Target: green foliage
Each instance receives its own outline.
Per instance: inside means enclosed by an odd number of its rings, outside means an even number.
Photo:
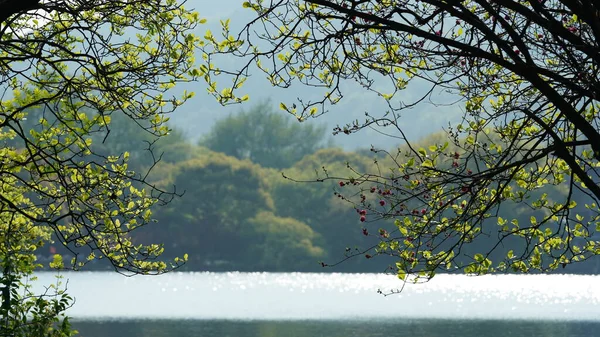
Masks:
[[[202,22],[196,13],[190,12],[174,1],[151,0],[122,2],[0,1],[0,87],[2,91],[0,110],[0,262],[2,269],[1,330],[11,336],[70,336],[73,332],[63,312],[73,301],[57,284],[47,294],[35,294],[29,289],[27,279],[42,265],[35,261],[40,248],[51,241],[51,234],[74,258],[64,261],[62,255],[55,255],[49,267],[54,269],[79,268],[96,259],[106,259],[118,272],[133,274],[156,274],[178,267],[182,261],[167,263],[158,259],[164,249],[158,244],[134,244],[130,233],[152,221],[150,208],[158,203],[167,203],[175,194],[157,190],[146,182],[143,175],[136,175],[129,165],[130,153],[122,148],[113,153],[103,152],[96,136],[108,134],[112,120],[133,120],[156,138],[168,134],[167,115],[193,95],[186,93],[181,97],[166,98],[165,93],[177,83],[191,81],[202,74],[194,66],[193,52],[203,43],[189,32]]]
[[[321,253],[321,248],[314,246],[312,240],[317,236],[309,226],[295,219],[281,218],[273,214],[275,208],[266,177],[266,171],[259,166],[246,160],[240,160],[221,153],[207,152],[196,155],[194,159],[171,165],[162,165],[157,168],[157,173],[164,172],[163,178],[158,184],[166,186],[173,185],[185,187],[185,197],[174,201],[156,215],[162,224],[162,231],[153,230],[147,234],[159,237],[167,233],[178,238],[173,252],[192,252],[188,267],[194,269],[213,268],[220,263],[224,267],[240,270],[291,268],[287,263],[302,257],[314,262]],[[279,250],[276,255],[272,255],[275,249]],[[311,264],[305,260],[302,264]]]
[[[318,127],[313,124],[298,124],[283,114],[273,111],[269,102],[263,102],[250,110],[238,112],[218,121],[207,136],[200,141],[200,145],[205,146],[214,151],[221,152],[240,159],[248,159],[264,167],[281,168],[288,168],[305,156],[327,145],[324,127]]]
[[[367,272],[379,272],[386,269],[390,262],[383,259],[369,263],[364,259],[346,261],[342,264],[337,263],[355,255],[362,255],[373,246],[377,244],[377,239],[372,237],[366,237],[361,233],[366,224],[359,221],[360,217],[355,211],[355,206],[347,201],[339,189],[339,182],[330,180],[331,175],[344,177],[344,181],[350,182],[356,176],[358,171],[372,170],[377,172],[377,167],[373,158],[352,152],[348,152],[335,148],[329,148],[320,150],[304,158],[289,169],[284,171],[285,180],[275,176],[270,179],[273,198],[278,215],[298,219],[306,223],[316,232],[320,234],[322,245],[325,249],[323,260],[326,265],[335,265],[334,271]],[[382,223],[375,224],[370,217],[368,222],[370,226],[382,225]],[[319,183],[305,183],[313,180],[316,174]]]
[[[30,280],[34,282],[35,278],[29,280],[27,273],[14,273],[5,269],[5,275],[11,275],[3,278],[3,286],[10,290],[10,300],[2,309],[2,336],[35,336],[68,337],[76,335],[77,331],[72,329],[69,319],[64,313],[72,304],[73,300],[62,286],[61,277],[57,277],[57,283],[52,285],[42,294],[35,294],[31,289]]]
[[[253,67],[264,73],[273,86],[288,88],[294,85],[306,85],[322,89],[322,99],[298,98],[297,102],[281,102],[280,107],[300,120],[319,115],[344,98],[344,81],[354,81],[387,101],[390,109],[380,117],[367,112],[366,122],[353,121],[335,132],[349,134],[374,125],[389,127],[388,133],[406,142],[406,147],[388,154],[388,159],[379,161],[380,171],[356,171],[353,177],[329,175],[326,179],[340,180],[344,200],[354,200],[354,205],[395,225],[394,232],[382,236],[374,254],[395,256],[398,276],[404,279],[411,274],[430,279],[436,271],[460,269],[470,274],[513,271],[518,272],[549,271],[600,254],[597,232],[600,222],[600,139],[598,49],[596,41],[597,5],[592,1],[514,1],[492,4],[486,0],[410,2],[374,1],[305,1],[292,0],[279,2],[247,1],[243,6],[257,13],[257,19],[244,26],[243,32],[232,33],[224,26],[225,42],[205,35],[210,91],[223,104],[240,102],[236,96]],[[448,127],[445,140],[417,146],[404,137],[400,113],[424,101],[436,101],[435,93],[441,90],[453,93],[465,113],[461,124]],[[399,93],[416,80],[431,86],[411,102],[399,101]],[[236,70],[218,68],[218,59],[224,54],[242,58],[246,66]],[[233,76],[233,86],[218,90],[218,76]],[[505,244],[515,248],[510,254],[499,254]],[[491,246],[477,246],[483,240]]]
[[[285,271],[301,271],[314,269],[317,260],[323,257],[324,253],[323,248],[314,245],[313,241],[318,236],[311,227],[300,221],[289,217],[285,218],[279,217],[272,213],[267,211],[261,211],[248,221],[254,232],[253,234],[256,238],[250,248],[248,253],[259,262],[254,267],[262,270]]]
[[[174,185],[185,195],[167,207],[156,208],[154,214],[160,221],[159,225],[131,233],[135,243],[165,242],[167,256],[190,255],[186,270],[311,271],[381,272],[390,266],[396,268],[395,254],[388,254],[390,249],[397,249],[401,243],[387,240],[395,237],[398,233],[409,234],[405,226],[398,228],[385,217],[388,204],[381,206],[379,200],[389,201],[386,189],[376,183],[360,180],[369,176],[374,179],[389,171],[385,168],[411,161],[405,154],[409,148],[404,146],[391,152],[368,153],[363,155],[338,149],[322,149],[304,158],[283,172],[286,178],[280,172],[189,144],[186,160],[171,162],[161,161],[150,175],[152,182],[163,188]],[[522,255],[525,251],[524,237],[505,237],[499,247],[497,238],[489,235],[479,235],[471,238],[469,244],[462,247],[461,255],[454,257],[453,265],[468,265],[476,254],[495,249],[485,258],[494,261]],[[499,221],[505,226],[531,223],[532,215],[538,219],[547,213],[534,210],[526,204],[506,201],[498,209]],[[412,144],[415,148],[427,151],[440,148],[453,154],[461,149],[453,144],[444,144],[445,134],[440,133]],[[551,200],[560,199],[567,192],[548,185],[531,194]],[[414,200],[405,202],[405,208],[421,210]],[[485,226],[497,228],[496,218],[485,221]],[[363,196],[370,205],[354,203]],[[313,180],[318,172],[319,183],[305,183]],[[364,222],[360,221],[363,209],[367,211]],[[450,170],[453,166],[450,160],[443,167]],[[322,268],[318,261],[335,268]],[[354,255],[362,258],[345,260]],[[591,269],[589,264],[581,267]]]

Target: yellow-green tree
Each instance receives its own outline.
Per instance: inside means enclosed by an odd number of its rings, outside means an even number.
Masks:
[[[212,93],[223,103],[241,101],[237,93],[251,68],[264,72],[274,86],[308,85],[323,89],[323,99],[281,103],[281,107],[300,120],[323,113],[327,106],[343,99],[342,81],[354,81],[389,102],[389,110],[381,116],[372,111],[365,122],[357,121],[339,128],[337,132],[352,133],[372,124],[386,125],[402,139],[403,130],[398,118],[400,112],[426,101],[434,101],[438,92],[446,91],[455,95],[457,104],[464,110],[464,122],[447,130],[447,140],[424,147],[407,146],[388,155],[395,162],[383,173],[358,174],[352,181],[360,188],[374,188],[378,197],[356,202],[395,223],[396,231],[383,236],[376,253],[397,255],[397,273],[402,279],[412,272],[430,278],[438,269],[459,270],[477,274],[511,270],[523,272],[553,269],[600,254],[600,243],[594,234],[599,223],[600,173],[599,61],[600,9],[596,1],[541,0],[469,1],[305,0],[267,1],[251,0],[242,5],[257,14],[256,19],[246,24],[241,32],[231,33],[224,21],[224,41],[207,32],[205,49]],[[499,212],[502,205],[527,205],[533,211],[528,222],[518,221],[510,211]],[[484,235],[497,242],[487,251],[466,254],[465,248],[475,239]],[[416,83],[430,86],[413,102],[401,101],[401,91]],[[220,69],[218,61],[223,54],[242,58],[246,66],[238,70]],[[518,251],[510,251],[502,258],[491,261],[491,254],[507,240],[519,240]],[[552,196],[540,192],[555,184],[565,194]],[[220,87],[219,76],[233,77],[233,87]],[[572,198],[577,193],[579,204]]]
[[[62,288],[42,294],[32,293],[27,286],[27,278],[42,265],[35,261],[39,248],[50,241],[51,235],[71,252],[72,259],[66,262],[57,254],[49,266],[56,268],[79,268],[92,259],[106,259],[121,273],[160,273],[182,264],[180,259],[168,264],[158,259],[163,249],[158,244],[140,245],[132,243],[130,233],[151,221],[150,206],[169,201],[175,194],[157,190],[145,182],[145,175],[133,172],[128,167],[129,152],[105,154],[95,152],[92,146],[92,136],[100,134],[110,138],[111,115],[126,115],[157,137],[167,135],[166,115],[192,96],[185,92],[182,97],[170,97],[167,91],[177,83],[192,80],[202,73],[193,67],[193,53],[202,42],[190,32],[202,22],[197,13],[187,10],[179,2],[155,0],[109,1],[1,0],[0,5],[0,142],[0,239],[1,287],[0,328],[3,336],[60,336],[72,334],[67,320],[60,319],[61,313],[72,303]],[[33,120],[27,120],[30,112]]]

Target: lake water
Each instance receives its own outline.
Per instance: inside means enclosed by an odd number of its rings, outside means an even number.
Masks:
[[[68,312],[83,337],[179,336],[299,337],[334,336],[402,336],[407,334],[413,337],[440,336],[528,336],[600,336],[600,277],[575,275],[509,275],[472,277],[461,275],[439,275],[426,284],[407,284],[401,293],[385,297],[377,293],[378,289],[385,292],[402,287],[402,282],[393,276],[374,274],[247,273],[172,273],[160,276],[124,277],[114,273],[85,272],[62,274],[69,280],[68,291],[77,299],[74,307]],[[41,273],[39,285],[53,282],[52,274]]]

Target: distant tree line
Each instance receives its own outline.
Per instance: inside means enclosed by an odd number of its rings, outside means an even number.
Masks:
[[[157,139],[137,127],[131,120],[114,120],[109,138],[99,134],[94,142],[98,152],[114,153],[126,149],[130,152],[130,168],[139,174],[149,174],[148,179],[159,188],[174,187],[185,194],[164,207],[157,207],[153,213],[159,225],[140,229],[133,238],[135,243],[164,242],[164,258],[188,255],[189,259],[182,270],[194,270],[365,272],[381,272],[393,268],[394,257],[374,254],[370,249],[382,243],[380,239],[394,234],[398,227],[382,218],[381,213],[363,210],[346,197],[367,187],[352,184],[356,171],[380,174],[393,164],[385,162],[391,157],[368,149],[359,149],[350,153],[334,146],[325,128],[298,122],[276,111],[266,101],[249,110],[230,115],[217,122],[211,131],[197,144],[191,144],[181,132],[174,130],[167,136]],[[516,218],[524,223],[538,212],[522,205],[505,205],[506,218]],[[486,249],[497,242],[496,238],[480,236],[467,249],[474,252]],[[597,272],[599,267],[593,261],[568,267],[560,272]],[[386,191],[374,185],[364,197],[375,205],[385,198]],[[499,256],[512,250],[516,253],[521,249],[519,241],[507,241],[497,252]],[[426,147],[440,142],[445,135],[433,134],[415,145]],[[550,186],[539,193],[548,193],[550,198],[568,193],[555,186]],[[348,178],[341,181],[319,180],[330,174]],[[101,262],[96,262],[97,269],[109,268]],[[160,157],[159,165],[149,168]],[[380,205],[383,212],[386,205]]]

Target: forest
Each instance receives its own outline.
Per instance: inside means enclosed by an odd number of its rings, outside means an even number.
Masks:
[[[168,135],[158,139],[129,119],[114,115],[109,135],[94,134],[93,151],[102,154],[129,152],[131,171],[148,177],[150,182],[161,189],[173,188],[175,196],[168,204],[153,207],[154,226],[141,228],[131,235],[134,243],[162,244],[164,249],[162,258],[167,260],[186,255],[189,260],[179,268],[186,271],[372,272],[393,272],[396,258],[382,251],[381,243],[399,230],[386,211],[386,191],[379,185],[365,186],[352,181],[359,173],[370,172],[377,175],[404,160],[402,145],[390,143],[389,149],[377,149],[370,147],[368,138],[364,140],[364,148],[349,152],[336,147],[332,131],[309,123],[299,123],[280,111],[270,102],[266,101],[230,114],[216,123],[210,132],[195,144],[189,141],[189,137],[174,127]],[[540,212],[526,205],[506,202],[498,216],[527,223]],[[462,259],[467,265],[475,252],[488,251],[499,242],[494,236],[478,236],[467,248]],[[600,266],[593,260],[574,264],[556,271],[560,273],[598,273]],[[515,237],[494,250],[492,256],[500,259],[512,251],[516,254],[525,247]],[[412,143],[413,147],[426,148],[443,144],[447,136],[443,131]],[[47,247],[47,256],[39,256],[41,261],[49,260],[58,251],[66,262],[75,253],[56,243]],[[547,185],[535,191],[535,195],[548,194],[550,199],[563,197],[568,191],[560,186]],[[370,192],[364,196],[375,203],[374,210],[363,210],[350,196],[359,196],[361,188]],[[93,260],[85,267],[89,270],[108,270],[115,267],[101,260]],[[447,152],[458,157],[461,150],[448,145]]]

